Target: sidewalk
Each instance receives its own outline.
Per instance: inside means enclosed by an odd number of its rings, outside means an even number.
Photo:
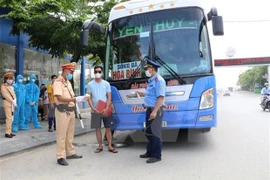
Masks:
[[[48,122],[49,121],[45,120],[44,121],[40,121],[40,122],[43,127],[43,129],[34,129],[32,124],[30,122],[30,130],[28,131],[18,131],[14,137],[12,138],[6,138],[4,137],[5,133],[5,124],[0,125],[0,157],[3,156],[22,151],[40,146],[56,142],[56,132],[48,132]],[[84,134],[91,131],[90,126],[90,109],[81,109],[81,114],[84,124],[84,129],[82,129],[79,119],[76,119],[75,136],[79,135]]]

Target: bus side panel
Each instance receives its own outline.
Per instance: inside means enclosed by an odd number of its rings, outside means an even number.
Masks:
[[[197,119],[197,111],[176,111],[172,112],[168,111],[165,111],[164,114],[163,119],[166,123],[167,124],[166,129],[171,129],[190,128],[195,128],[195,124]],[[139,130],[144,129],[143,124],[145,121],[145,112],[141,112],[143,113],[129,114],[120,114],[114,115],[114,117],[118,122],[118,123],[115,129],[118,130]]]

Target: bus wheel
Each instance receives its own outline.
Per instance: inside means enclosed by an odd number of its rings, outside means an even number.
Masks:
[[[202,130],[203,134],[205,132],[210,132],[211,128],[203,128]]]

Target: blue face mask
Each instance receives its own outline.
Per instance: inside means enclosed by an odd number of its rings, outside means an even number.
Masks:
[[[32,82],[35,82],[36,80],[37,79],[32,79]]]
[[[73,76],[72,74],[69,74],[66,76],[67,80],[71,80]]]

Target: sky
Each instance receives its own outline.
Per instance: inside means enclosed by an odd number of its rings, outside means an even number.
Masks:
[[[228,58],[226,51],[230,48],[235,48],[235,53],[233,58],[258,57],[270,57],[270,15],[269,10],[270,4],[270,0],[209,0],[201,0],[203,6],[205,10],[209,11],[212,7],[216,7],[219,15],[223,16],[224,26],[224,36],[212,36],[210,37],[212,49],[212,54],[214,59]],[[237,66],[239,67],[215,67],[215,71],[217,80],[217,88],[225,88],[231,86],[235,86],[238,79],[238,75],[246,70],[251,67]],[[208,24],[208,29],[211,30],[212,28],[211,24]],[[261,21],[263,20],[269,20],[267,21]]]

